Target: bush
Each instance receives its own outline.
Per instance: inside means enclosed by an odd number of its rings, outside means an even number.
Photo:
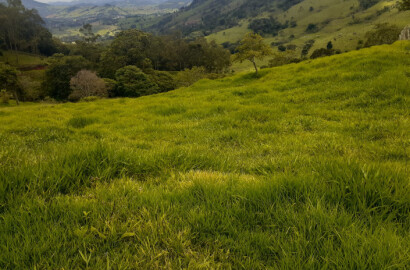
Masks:
[[[382,24],[380,24],[376,25],[374,30],[367,32],[365,36],[367,40],[366,41],[364,45],[364,47],[368,47],[378,45],[387,44],[391,44],[398,40],[399,36],[401,32],[401,29],[395,25],[391,25],[386,23]]]
[[[178,73],[175,79],[178,86],[183,87],[187,87],[193,84],[199,80],[205,78],[206,78],[207,75],[204,67],[194,67],[191,69],[185,69],[185,70]]]
[[[159,89],[158,85],[150,80],[148,76],[140,69],[135,66],[127,66],[116,71],[116,77],[117,84],[116,91],[116,95],[123,97],[136,97],[158,93]]]
[[[292,63],[297,63],[301,61],[294,53],[293,51],[285,51],[287,52],[275,53],[273,58],[269,60],[269,67],[273,67],[280,66]]]
[[[319,29],[317,25],[315,24],[309,24],[306,29],[305,32],[310,33],[315,33],[319,31]]]
[[[176,89],[176,83],[174,79],[168,72],[162,71],[153,71],[148,76],[150,80],[158,86],[158,91],[161,92],[165,92]]]
[[[287,28],[287,24],[282,24],[272,17],[268,18],[264,18],[258,19],[253,19],[249,25],[249,29],[253,30],[253,32],[263,35],[264,34],[272,34],[270,35],[276,36],[281,29]]]
[[[107,78],[103,78],[103,79],[105,83],[106,89],[109,97],[115,97],[116,93],[116,88],[117,82],[114,80]]]
[[[339,50],[332,49],[320,48],[315,50],[310,57],[312,59],[318,58],[321,57],[330,56],[332,55],[341,53],[341,51]]]
[[[19,86],[23,92],[23,96],[25,101],[35,101],[40,99],[44,97],[41,87],[41,83],[37,81],[32,80],[30,77],[26,76],[22,76],[20,77],[19,78]]]
[[[107,92],[104,80],[98,77],[95,72],[87,70],[80,70],[75,77],[71,78],[70,83],[71,89],[73,90],[68,99],[72,101],[77,101],[83,98],[91,96],[106,97],[108,96],[108,92]]]
[[[5,89],[1,90],[0,91],[0,100],[2,104],[9,104],[10,96]]]

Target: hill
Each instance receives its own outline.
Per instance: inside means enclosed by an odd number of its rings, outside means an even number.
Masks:
[[[403,27],[409,23],[410,11],[399,11],[396,7],[396,2],[380,0],[371,1],[359,0],[322,0],[318,1],[308,0],[280,1],[254,0],[250,1],[234,0],[217,1],[213,0],[199,0],[193,2],[189,7],[182,9],[176,14],[164,15],[162,20],[152,22],[152,26],[146,28],[163,33],[170,31],[180,30],[186,35],[193,37],[206,35],[210,40],[214,39],[219,43],[236,43],[248,32],[255,30],[265,35],[267,42],[275,46],[292,44],[297,46],[300,51],[307,40],[316,40],[313,49],[325,47],[327,42],[332,41],[337,49],[344,51],[349,51],[356,48],[359,41],[364,39],[365,33],[373,29],[375,25],[382,23],[388,23]]]
[[[393,45],[377,47],[261,71],[258,79],[251,74],[240,74],[215,81],[203,80],[190,87],[162,94],[134,99],[108,99],[92,102],[56,104],[26,104],[21,107],[0,107],[0,268],[7,269],[73,269],[84,268],[95,269],[114,268],[131,269],[186,268],[281,269],[300,268],[369,269],[406,268],[410,261],[410,236],[409,135],[410,43],[398,42]]]

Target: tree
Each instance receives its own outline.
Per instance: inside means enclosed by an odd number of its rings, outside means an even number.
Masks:
[[[245,35],[245,36],[241,42],[239,47],[237,48],[238,52],[234,56],[234,61],[238,61],[242,63],[242,62],[246,60],[251,61],[255,69],[255,74],[258,75],[258,69],[256,64],[256,60],[263,60],[265,57],[273,54],[272,49],[268,45],[264,43],[264,40],[259,34],[249,33]]]
[[[376,45],[389,44],[391,44],[398,40],[399,36],[401,32],[401,29],[395,25],[391,25],[387,23],[383,23],[385,24],[378,24],[376,25],[374,30],[367,32],[365,36],[367,40],[366,41],[364,45],[364,47],[368,47]]]
[[[18,56],[17,51],[26,51],[34,53],[42,53],[48,55],[54,54],[55,50],[51,34],[44,26],[44,22],[41,18],[36,10],[32,9],[31,10],[27,9],[22,5],[21,0],[7,0],[7,5],[0,4],[0,39],[7,49],[15,52],[17,63],[18,61]]]
[[[95,43],[100,36],[101,35],[95,34],[93,33],[92,26],[91,24],[84,24],[79,30],[79,32],[83,35],[82,39],[87,43]]]
[[[117,83],[117,96],[128,97],[137,97],[157,93],[159,89],[158,88],[157,84],[153,83],[146,74],[142,72],[142,70],[135,66],[125,66],[117,71],[115,76]]]
[[[45,88],[48,95],[53,98],[57,100],[65,100],[68,98],[72,91],[70,87],[70,82],[71,78],[77,74],[80,70],[89,68],[90,64],[86,59],[81,56],[65,56],[61,54],[57,54],[49,59],[50,64],[45,73],[45,79],[43,87]]]
[[[315,40],[308,40],[304,45],[301,52],[301,58],[306,58],[306,57],[308,54],[310,50],[313,46],[315,42]]]
[[[398,7],[400,11],[403,11],[410,10],[410,0],[402,0],[398,2]]]
[[[327,44],[327,49],[329,50],[333,49],[333,45],[331,41],[330,40]]]
[[[17,105],[19,105],[18,90],[18,81],[17,70],[14,68],[8,65],[0,63],[0,90],[4,89],[8,92],[12,93],[13,96],[16,101]]]
[[[98,77],[95,72],[87,70],[80,70],[75,76],[71,78],[70,82],[70,86],[72,91],[68,98],[73,101],[76,101],[82,98],[91,96],[106,97],[108,96],[108,94],[104,80]]]

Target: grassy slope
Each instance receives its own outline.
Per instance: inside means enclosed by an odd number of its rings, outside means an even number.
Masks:
[[[410,242],[409,129],[410,43],[401,42],[390,46],[382,46],[262,71],[262,78],[256,79],[250,74],[242,74],[216,81],[203,80],[190,87],[163,94],[135,99],[103,100],[91,103],[42,104],[0,108],[0,268],[74,269],[87,266],[92,269],[223,268],[264,269],[268,267],[284,269],[313,268],[366,269],[403,269],[410,264]]]
[[[277,19],[283,23],[289,20],[293,17],[297,23],[297,27],[285,29],[276,37],[267,37],[265,41],[269,44],[273,42],[283,42],[286,44],[294,44],[298,46],[300,51],[306,41],[314,39],[315,43],[311,51],[320,48],[324,48],[329,41],[332,41],[334,48],[344,51],[349,51],[355,49],[359,40],[364,40],[365,33],[373,29],[376,24],[381,23],[388,23],[397,25],[403,27],[409,24],[410,11],[400,12],[395,8],[378,16],[377,12],[385,7],[392,7],[396,1],[382,1],[367,10],[357,12],[358,4],[357,0],[306,0],[296,5],[285,12],[274,14]],[[210,40],[214,40],[220,43],[227,42],[236,42],[242,39],[245,34],[250,31],[248,28],[248,20],[243,20],[239,26],[218,32],[207,37]],[[319,32],[308,35],[305,31],[310,22],[316,24],[321,28]],[[251,64],[235,65],[233,69],[241,71],[253,69]],[[330,20],[330,23],[323,25],[326,20]],[[269,16],[271,14],[263,14],[261,17]],[[314,11],[309,11],[309,7],[313,7]],[[292,35],[296,37],[292,39],[288,37]],[[354,20],[358,22],[354,24],[351,24]],[[352,16],[353,12],[355,20]]]

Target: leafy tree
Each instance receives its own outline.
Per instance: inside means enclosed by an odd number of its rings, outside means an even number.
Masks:
[[[142,63],[147,58],[147,52],[150,46],[150,41],[151,35],[135,29],[131,29],[119,33],[110,45],[107,51],[103,52],[101,58],[100,75],[107,78],[114,78],[117,70],[128,65],[134,65],[132,66],[142,67]]]
[[[46,93],[51,97],[57,100],[66,100],[72,92],[70,85],[70,81],[72,77],[76,75],[80,70],[90,68],[90,63],[86,59],[81,56],[65,56],[61,54],[57,54],[49,59],[50,63],[48,68],[45,73],[45,80],[43,86],[46,90]]]
[[[402,0],[398,2],[398,7],[400,11],[403,11],[410,10],[410,0]]]
[[[258,75],[258,69],[256,64],[256,60],[263,60],[267,56],[272,55],[272,49],[265,43],[263,38],[259,34],[249,33],[245,35],[245,36],[241,42],[240,46],[237,48],[238,52],[234,56],[234,61],[242,62],[246,60],[251,61],[255,69],[255,74]]]
[[[0,88],[1,90],[5,89],[5,90],[13,95],[15,100],[16,100],[17,105],[19,105],[18,90],[19,89],[18,84],[18,79],[17,70],[14,68],[8,65],[1,63],[0,64]],[[4,93],[2,94],[6,94],[8,93]]]
[[[174,79],[168,72],[162,71],[158,71],[152,70],[152,71],[148,76],[149,79],[158,86],[158,92],[165,92],[170,91],[176,88],[176,83]]]
[[[367,32],[365,36],[367,40],[366,41],[364,45],[364,47],[368,47],[376,45],[389,44],[391,44],[398,40],[399,36],[401,32],[401,29],[395,25],[392,25],[385,23],[384,24],[380,24],[376,25],[374,30]]]
[[[84,24],[79,30],[79,32],[83,35],[82,40],[86,42],[87,43],[95,43],[100,36],[101,35],[95,34],[93,33],[92,26],[91,24]]]
[[[319,29],[317,25],[316,24],[312,24],[312,23],[308,25],[305,31],[308,33],[315,33],[319,31]]]
[[[70,86],[72,91],[68,98],[73,101],[76,101],[86,97],[94,96],[103,97],[107,97],[108,94],[104,80],[98,77],[95,72],[87,70],[80,70],[75,76],[71,78],[70,82]]]
[[[333,49],[333,45],[331,41],[330,40],[327,44],[326,48],[329,50]]]
[[[313,46],[315,42],[315,40],[310,40],[306,42],[305,43],[302,49],[301,54],[301,58],[306,58],[306,57],[308,54],[310,50]]]
[[[126,66],[116,71],[116,75],[115,75],[117,83],[117,96],[128,97],[136,97],[158,93],[159,89],[157,84],[153,83],[146,74],[142,72],[142,70],[135,66]]]

